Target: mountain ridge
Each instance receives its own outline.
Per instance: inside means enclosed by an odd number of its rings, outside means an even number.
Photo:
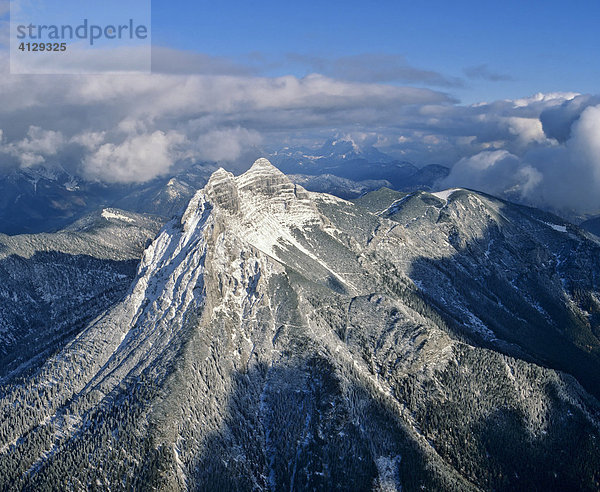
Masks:
[[[586,367],[597,367],[597,354],[598,246],[575,229],[552,222],[549,216],[463,189],[442,195],[415,192],[400,199],[389,194],[366,201],[378,214],[340,198],[309,192],[292,182],[266,160],[259,160],[240,177],[219,169],[193,197],[182,217],[170,221],[145,251],[133,283],[123,299],[99,316],[22,386],[8,381],[0,399],[0,483],[27,488],[70,483],[72,487],[143,485],[165,490],[214,489],[344,488],[357,490],[432,489],[459,490],[598,488],[600,405],[567,370],[593,389],[595,380],[582,380]],[[560,341],[559,351],[579,354],[583,366],[569,365],[543,340]],[[85,458],[92,466],[73,469],[68,463]]]

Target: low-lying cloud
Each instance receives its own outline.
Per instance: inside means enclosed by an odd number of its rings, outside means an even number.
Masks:
[[[573,126],[587,107],[600,104],[600,96],[585,95],[567,100],[560,105],[551,107],[541,112],[540,117],[544,132],[549,138],[553,138],[562,143],[566,142],[571,135],[571,130]]]
[[[146,134],[134,135],[126,139],[121,144],[104,143],[84,158],[83,167],[86,177],[99,179],[109,182],[134,182],[139,180],[139,176],[144,176],[143,180],[150,180],[169,171],[177,160],[178,154],[177,147],[185,142],[185,136],[177,132],[164,132],[159,130]]]

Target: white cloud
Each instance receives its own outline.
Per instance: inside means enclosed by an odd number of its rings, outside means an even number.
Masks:
[[[571,153],[573,159],[578,161],[584,166],[590,169],[591,173],[600,185],[600,105],[586,108],[582,113],[578,121],[575,122],[572,131],[573,136],[568,143],[568,147]]]
[[[236,63],[228,59],[190,51],[183,51],[157,46],[152,47],[152,71],[156,73],[218,75],[249,75],[256,74],[257,70],[254,68]]]
[[[15,166],[50,165],[55,162],[95,179],[119,182],[144,181],[169,172],[176,160],[188,159],[231,163],[245,157],[247,150],[262,145],[275,149],[279,145],[309,144],[336,134],[349,136],[360,145],[376,145],[379,149],[420,165],[433,163],[455,166],[446,185],[465,186],[497,194],[506,192],[531,204],[586,210],[600,209],[600,135],[600,98],[569,93],[539,94],[524,99],[499,101],[462,106],[443,92],[377,83],[345,81],[317,74],[301,78],[290,76],[272,78],[232,73],[238,69],[224,61],[198,56],[196,62],[221,64],[226,75],[188,75],[184,74],[0,77],[0,128],[4,129],[0,144],[3,160]]]
[[[30,126],[26,137],[16,142],[9,143],[0,147],[1,151],[18,159],[23,167],[28,167],[40,164],[45,162],[47,157],[54,156],[62,149],[65,143],[64,137],[60,132],[49,130],[45,130],[36,126]]]
[[[507,120],[509,131],[517,137],[519,142],[524,145],[532,143],[543,143],[548,140],[543,130],[541,121],[537,118],[508,117]]]
[[[346,80],[365,82],[387,82],[418,83],[432,86],[447,87],[464,87],[464,82],[461,78],[449,77],[435,71],[418,68],[410,65],[404,56],[397,54],[365,53],[335,58],[325,58],[317,56],[310,56],[299,54],[287,54],[287,61],[306,68],[310,71],[321,73],[333,77]]]
[[[160,175],[167,173],[178,157],[176,147],[185,141],[184,135],[174,132],[167,132],[156,131],[151,134],[134,136],[117,145],[111,143],[103,144],[93,153],[85,158],[83,165],[85,177],[100,179],[110,182],[143,182],[148,181]]]
[[[90,151],[95,150],[105,141],[106,134],[105,130],[100,132],[86,132],[76,135],[71,138],[70,142],[81,145],[86,149]]]
[[[41,155],[29,152],[23,152],[19,154],[19,159],[23,168],[35,166],[41,164],[45,162],[45,158]]]
[[[584,110],[588,107],[600,104],[600,96],[582,95],[564,101],[560,104],[551,106],[543,110],[540,115],[540,119],[545,133],[549,138],[553,138],[562,143],[564,143],[571,135],[571,130],[574,124],[579,118]]]
[[[57,153],[64,144],[64,136],[59,132],[51,130],[45,130],[36,126],[30,126],[28,133],[28,137],[20,142],[16,146],[16,150],[36,153],[48,155],[56,155]]]
[[[46,52],[43,56],[39,53],[33,53],[27,56],[11,55],[11,74],[18,74],[54,75],[61,74],[95,74],[110,73],[114,76],[125,74],[150,74],[152,65],[152,48],[150,44],[139,46],[119,46],[107,48],[91,46],[86,42],[78,41],[69,43],[68,49],[64,52]]]
[[[534,205],[548,207],[567,214],[574,212],[583,213],[597,213],[600,209],[600,126],[600,105],[586,107],[573,124],[569,132],[572,136],[563,144],[559,144],[554,140],[542,139],[537,125],[530,127],[530,123],[526,123],[523,130],[523,121],[519,119],[520,137],[523,141],[533,145],[526,146],[519,156],[505,150],[485,151],[472,156],[460,159],[452,169],[451,174],[442,185],[447,186],[466,186],[499,195],[506,194],[513,198],[519,198]]]
[[[531,166],[523,163],[520,158],[504,150],[484,151],[470,157],[461,159],[452,169],[451,173],[443,185],[448,187],[459,186],[485,191],[492,194],[501,195],[507,193],[518,194],[523,197],[530,193],[542,180],[542,176],[540,172]]]
[[[260,144],[262,140],[259,133],[254,131],[250,131],[243,128],[238,127],[230,129],[214,130],[200,136],[198,140],[197,154],[196,156],[203,160],[222,162],[231,162],[237,160],[244,152],[253,147]]]
[[[330,132],[332,128],[351,128],[355,130],[397,122],[402,112],[418,104],[449,104],[452,100],[444,94],[426,89],[389,86],[377,84],[344,82],[318,75],[301,78],[290,76],[274,78],[242,76],[170,75],[166,74],[138,75],[16,76],[0,78],[0,127],[9,129],[3,150],[25,166],[48,162],[48,157],[64,150],[59,160],[61,165],[80,171],[83,166],[86,175],[109,181],[144,180],[168,170],[164,157],[232,161],[241,156],[245,147],[254,146],[274,135]],[[156,159],[147,158],[148,172],[141,172],[141,162],[130,155],[142,138],[156,146],[161,140],[156,131],[166,135],[183,135],[177,151],[157,152]],[[50,151],[48,138],[65,136],[55,141],[55,148]]]
[[[517,99],[512,101],[515,107],[526,107],[531,105],[535,103],[549,103],[553,105],[558,104],[571,100],[579,95],[579,93],[571,92],[554,92],[552,93],[537,93],[532,96],[524,98]]]

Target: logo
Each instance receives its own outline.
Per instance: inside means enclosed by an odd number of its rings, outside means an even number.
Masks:
[[[87,0],[12,0],[10,18],[10,59],[11,73],[17,74],[80,73],[148,73],[151,69],[151,23],[150,0],[104,0],[100,3]]]

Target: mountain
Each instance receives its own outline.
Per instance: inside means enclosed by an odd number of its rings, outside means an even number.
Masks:
[[[130,213],[114,209],[104,209],[85,217],[58,233],[48,234],[8,236],[0,234],[0,378],[15,370],[31,370],[41,358],[46,357],[77,334],[88,322],[120,299],[135,276],[136,268],[145,247],[155,236],[163,222],[155,217]]]
[[[390,162],[394,159],[380,151],[375,147],[370,145],[364,146],[358,145],[355,141],[347,137],[345,138],[333,138],[328,140],[324,144],[316,153],[318,158],[328,160],[345,160],[364,159],[373,162]]]
[[[216,169],[214,164],[204,162],[194,163],[182,162],[175,165],[171,174],[140,183],[111,183],[87,180],[60,167],[49,168],[42,166],[14,170],[0,174],[0,233],[11,235],[57,232],[83,217],[104,207],[112,207],[137,213],[160,216],[166,220],[181,213],[198,188],[202,188]],[[449,168],[437,165],[429,165],[420,169],[410,163],[397,161],[371,146],[360,147],[351,139],[330,139],[318,150],[286,149],[275,153],[274,160],[277,166],[310,191],[325,192],[348,200],[385,186],[404,191],[432,190],[437,182],[448,176]]]
[[[19,234],[57,231],[110,201],[114,193],[102,184],[84,182],[62,170],[55,170],[38,167],[39,168],[21,169],[1,175],[0,181],[0,231],[9,235]]]
[[[286,148],[272,155],[273,162],[284,173],[292,175],[318,176],[322,175],[333,176],[357,182],[362,182],[372,180],[387,181],[394,188],[403,191],[414,191],[418,189],[432,190],[437,182],[448,176],[450,171],[448,167],[437,165],[429,165],[419,168],[411,163],[397,160],[383,153],[373,146],[360,147],[352,139],[331,139],[320,148],[315,150]]]
[[[205,185],[212,173],[216,170],[216,166],[206,163],[197,163],[192,165],[183,167],[175,172],[173,176],[157,178],[149,183],[135,185],[131,191],[113,202],[111,206],[139,213],[148,213],[169,219],[176,215],[180,215],[197,190]]]
[[[298,159],[306,161],[317,161],[321,163],[334,163],[338,164],[342,161],[350,161],[358,159],[362,159],[373,162],[392,162],[394,159],[390,156],[382,152],[372,145],[361,146],[351,138],[347,137],[341,138],[329,138],[320,148],[288,147],[279,150],[273,154],[273,159],[278,160],[282,158],[289,158]]]
[[[350,202],[325,194],[308,192],[261,158],[240,177],[219,169],[193,197],[182,217],[169,221],[144,253],[135,278],[121,299],[87,322],[79,334],[27,375],[4,377],[0,391],[0,487],[30,490],[76,489],[243,490],[597,490],[600,485],[599,295],[600,243],[587,233],[549,214],[463,189],[405,194],[383,189]]]
[[[132,212],[153,214],[168,219],[182,211],[197,189],[205,184],[215,168],[207,164],[196,164],[177,170],[172,177],[159,177],[145,183],[129,184],[115,184],[89,181],[60,169],[48,169],[41,167],[16,170],[0,176],[0,232],[11,235],[59,231],[81,218],[103,207],[114,207]]]

